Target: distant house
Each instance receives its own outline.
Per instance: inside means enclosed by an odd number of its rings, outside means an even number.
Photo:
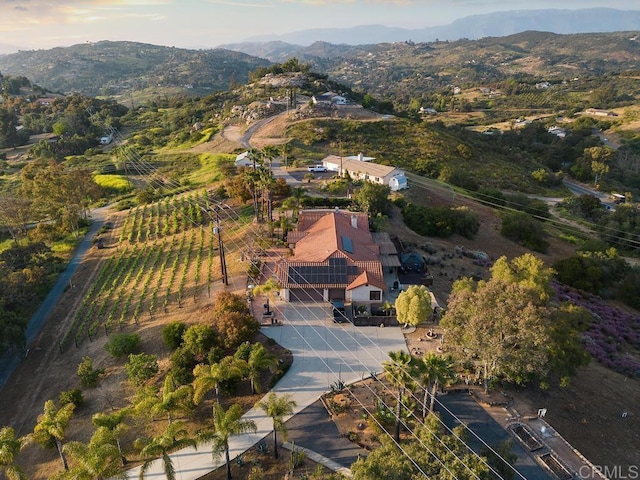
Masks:
[[[235,163],[236,168],[245,167],[253,167],[255,162],[251,159],[248,151],[246,151],[236,156]]]
[[[615,117],[619,116],[615,112],[602,109],[590,108],[589,108],[585,110],[585,113],[590,115],[601,116]]]
[[[35,102],[43,106],[49,106],[57,99],[54,97],[43,97],[35,100]]]
[[[535,88],[538,89],[547,89],[551,87],[551,84],[547,81],[542,81],[544,82],[539,82],[535,84]]]
[[[526,119],[521,118],[513,120],[513,124],[514,128],[523,128],[531,124],[531,121]]]
[[[548,129],[548,133],[555,135],[560,138],[565,138],[567,134],[567,130],[564,129],[556,126],[553,126]]]
[[[369,160],[354,160],[353,157],[343,157],[331,155],[322,160],[322,164],[327,170],[337,172],[341,175],[347,174],[355,179],[379,184],[389,186],[392,191],[402,190],[408,187],[408,183],[404,172],[396,167],[388,166],[375,163]],[[362,157],[363,159],[368,157]]]
[[[327,92],[321,95],[312,96],[312,101],[314,105],[328,106],[337,105],[345,105],[349,103],[346,98],[340,95],[336,94],[332,92]]]
[[[109,135],[101,137],[100,141],[101,145],[109,145],[113,140],[113,136],[109,134]]]
[[[430,108],[421,107],[418,112],[422,115],[437,115],[437,110]]]
[[[381,247],[375,241],[369,229],[367,214],[338,210],[303,210],[299,215],[297,230],[289,233],[287,240],[292,255],[281,260],[276,266],[276,274],[281,287],[281,298],[289,302],[310,301],[329,301],[342,300],[368,303],[381,302],[383,292],[387,289],[383,276],[383,267],[380,258]]]

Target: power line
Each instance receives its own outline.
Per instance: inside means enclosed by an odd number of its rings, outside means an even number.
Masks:
[[[152,183],[156,182],[160,186],[166,187],[168,182],[169,185],[173,184],[177,187],[176,183],[171,181],[167,182],[164,180],[160,181],[153,175],[154,171],[153,167],[140,158],[133,150],[129,149],[124,149],[126,155],[136,171],[142,175],[148,177]],[[248,250],[254,254],[254,255],[258,253],[258,250],[256,250],[256,243],[250,245],[245,242],[247,241],[243,238],[244,245]],[[410,428],[405,423],[405,427],[415,438],[419,440],[419,438],[412,432]],[[482,458],[473,451],[467,444],[463,442],[471,452],[473,452],[478,458]],[[114,137],[122,138],[117,131],[114,131],[115,134]],[[333,332],[330,333],[339,341],[341,341],[340,337],[335,336]],[[331,372],[332,370],[328,364],[327,366],[325,361],[323,362]],[[305,336],[299,332],[298,332],[303,340]],[[462,422],[454,416],[455,419],[462,424]],[[318,319],[317,315],[314,313],[312,314]],[[228,214],[229,212],[225,210],[225,213]],[[294,309],[298,310],[296,305]],[[317,306],[319,302],[315,302]],[[505,459],[505,463],[509,464],[508,463]],[[179,191],[178,187],[175,189]],[[233,222],[237,220],[232,219]],[[440,422],[444,424],[441,419]],[[275,273],[273,270],[271,273]],[[513,466],[509,466],[513,469]],[[517,470],[514,469],[518,474]],[[306,308],[310,311],[308,307]],[[379,347],[375,346],[379,349],[380,351]],[[441,403],[438,401],[439,405]],[[259,249],[263,251],[265,250]]]

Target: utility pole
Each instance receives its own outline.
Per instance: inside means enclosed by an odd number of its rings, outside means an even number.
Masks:
[[[228,284],[228,280],[226,264],[224,246],[222,236],[222,230],[220,212],[219,213],[220,207],[216,205],[214,209],[216,217],[216,225],[214,228],[214,232],[218,238],[219,249],[219,253],[221,268],[222,282],[226,287]]]
[[[342,178],[343,176],[343,158],[342,143],[342,139],[339,139],[340,158],[340,168],[339,177]]]

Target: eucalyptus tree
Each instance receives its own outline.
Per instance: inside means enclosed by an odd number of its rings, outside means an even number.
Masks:
[[[213,407],[212,427],[199,435],[199,442],[212,442],[212,454],[214,459],[223,454],[225,455],[225,460],[227,475],[227,480],[232,480],[229,447],[229,440],[232,436],[250,432],[255,432],[257,429],[255,422],[251,420],[242,420],[242,408],[237,404],[233,404],[226,410],[217,402]]]
[[[292,415],[297,404],[295,400],[291,399],[290,395],[277,396],[274,392],[270,392],[266,399],[257,403],[256,406],[260,408],[272,419],[273,423],[274,455],[276,459],[278,458],[277,439],[277,433],[279,430],[285,442],[288,434],[284,421],[284,417]]]
[[[401,350],[389,352],[389,360],[383,362],[383,368],[390,383],[396,387],[397,391],[396,421],[394,437],[397,443],[400,439],[400,432],[402,417],[402,407],[403,397],[406,389],[412,387],[413,381],[411,374],[412,370],[412,357],[406,352]]]
[[[468,280],[456,282],[449,298],[447,310],[441,322],[446,340],[445,346],[460,360],[475,363],[483,374],[485,393],[494,379],[501,378],[512,383],[523,384],[535,376],[546,374],[549,366],[549,355],[551,344],[549,333],[549,311],[540,301],[539,292],[520,283],[506,283],[500,280],[493,279],[487,282],[473,282]]]

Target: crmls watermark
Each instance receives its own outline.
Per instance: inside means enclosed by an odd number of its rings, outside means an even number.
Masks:
[[[607,465],[603,466],[597,465],[592,466],[582,465],[578,471],[579,478],[584,479],[603,476],[612,480],[635,480],[640,479],[640,467],[637,465],[617,465],[611,466]]]

